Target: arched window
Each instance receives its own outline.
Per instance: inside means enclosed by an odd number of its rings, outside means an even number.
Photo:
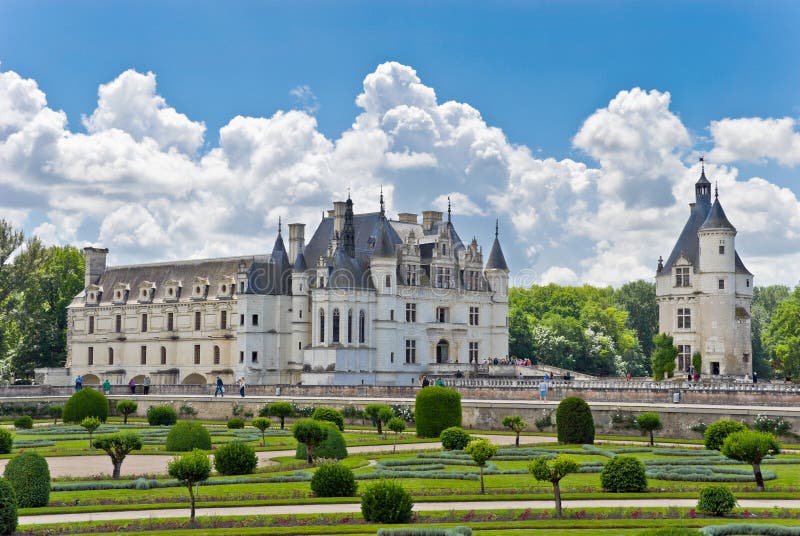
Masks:
[[[359,343],[365,343],[365,331],[366,325],[365,313],[362,309],[359,314]]]
[[[324,310],[320,309],[319,314],[319,342],[324,344],[325,338],[325,315]]]
[[[385,278],[385,287],[387,288],[391,288],[391,277],[390,275],[386,275]]]
[[[353,313],[352,309],[348,310],[347,329],[347,342],[348,344],[352,344],[352,343]]]
[[[338,308],[333,310],[332,329],[332,342],[337,344],[340,340],[339,332],[340,322],[340,314]]]
[[[166,349],[163,345],[160,350],[160,362],[162,365],[166,365],[167,361],[167,353]]]
[[[220,364],[220,350],[219,346],[214,345],[213,363],[216,365]]]

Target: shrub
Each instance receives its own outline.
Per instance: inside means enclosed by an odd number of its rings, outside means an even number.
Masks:
[[[649,433],[650,441],[650,445],[654,447],[654,432],[662,429],[663,425],[659,415],[656,413],[643,413],[638,416],[635,421],[637,426],[643,434]]]
[[[86,417],[81,421],[80,426],[87,430],[89,437],[89,447],[92,448],[92,438],[94,431],[100,427],[101,423],[99,419],[95,417]]]
[[[112,460],[113,468],[112,479],[118,479],[120,476],[122,463],[127,455],[134,450],[140,450],[142,447],[142,441],[140,437],[133,432],[124,432],[110,435],[102,436],[93,442],[93,446],[106,452]]]
[[[383,479],[367,486],[362,496],[361,507],[362,514],[365,520],[378,523],[406,523],[410,522],[412,515],[413,500],[408,492],[398,483],[392,480]]]
[[[0,534],[6,535],[14,533],[16,529],[18,520],[17,511],[17,504],[16,495],[12,486],[6,479],[0,477]]]
[[[194,449],[211,450],[211,436],[205,427],[201,423],[190,421],[180,421],[173,426],[168,435],[166,441],[166,450],[176,452],[188,452]]]
[[[18,417],[14,420],[14,427],[17,429],[32,429],[34,422],[32,417],[26,415]]]
[[[312,447],[311,461],[308,460],[307,443],[301,440],[295,435],[298,440],[298,444],[296,454],[296,459],[305,459],[311,463],[315,459],[325,458],[336,459],[342,459],[348,456],[345,438],[335,425],[321,421],[315,421],[311,419],[306,420],[318,425],[320,429],[320,438],[318,443]]]
[[[341,412],[333,408],[319,407],[313,411],[311,418],[315,420],[330,422],[336,425],[340,431],[344,431],[344,418]]]
[[[568,444],[594,444],[595,428],[591,411],[587,403],[582,399],[578,397],[568,397],[561,401],[556,411],[556,422],[557,436],[559,443]]]
[[[272,423],[269,418],[263,417],[257,417],[251,421],[251,425],[260,431],[261,435],[261,447],[265,446],[265,433],[267,429],[269,429]]]
[[[254,448],[240,441],[236,440],[223,445],[216,450],[214,460],[214,467],[221,475],[236,475],[251,474],[254,472],[258,462]]]
[[[119,414],[123,415],[123,423],[127,425],[128,416],[135,413],[138,408],[137,402],[130,400],[120,400],[116,405],[116,409]]]
[[[313,475],[310,483],[311,489],[318,497],[349,497],[356,494],[357,486],[353,472],[350,468],[338,463],[333,464],[330,463],[321,465]]]
[[[792,435],[791,432],[792,424],[781,417],[772,418],[766,415],[759,414],[755,419],[753,425],[753,429],[760,432],[766,432],[778,436],[785,436]]]
[[[800,535],[800,528],[793,526],[789,526],[770,524],[746,524],[741,523],[737,524],[714,525],[707,526],[700,530],[702,535],[709,536],[740,536],[744,535],[763,536],[796,536]]]
[[[369,404],[363,409],[364,416],[369,419],[376,428],[378,433],[382,433],[382,427],[383,423],[388,421],[381,418],[387,416],[387,410],[391,413],[391,407],[386,404]]]
[[[528,425],[527,422],[523,420],[520,416],[516,415],[511,415],[503,418],[502,423],[503,426],[509,428],[516,433],[515,447],[519,447],[520,439],[520,433],[526,429]]]
[[[752,465],[758,491],[764,491],[764,479],[761,470],[760,465],[765,457],[780,454],[780,446],[775,436],[769,433],[746,430],[732,433],[726,437],[721,450],[722,454],[731,459]]]
[[[578,472],[580,468],[580,464],[573,458],[565,454],[561,454],[553,459],[546,456],[539,456],[527,466],[529,471],[536,480],[549,482],[553,484],[556,512],[556,517],[562,517],[562,507],[560,487],[560,480],[569,474]]]
[[[162,405],[155,405],[148,408],[147,413],[147,419],[150,426],[169,426],[174,425],[177,421],[177,412],[169,405],[164,404]]]
[[[58,419],[62,417],[64,405],[48,405],[45,409],[47,415],[53,418],[53,425],[57,424]]]
[[[192,417],[197,415],[197,411],[190,403],[184,402],[179,406],[179,412],[181,416],[186,417]]]
[[[443,448],[447,450],[463,450],[472,439],[469,434],[459,427],[454,426],[441,431],[440,438]]]
[[[601,472],[601,484],[604,489],[613,492],[637,492],[646,490],[647,484],[647,480],[644,464],[638,459],[631,456],[616,456],[606,464]]]
[[[390,430],[394,432],[394,436],[393,453],[396,451],[396,447],[399,434],[406,430],[406,423],[402,418],[398,417],[394,417],[388,421],[387,426]]]
[[[168,474],[174,478],[178,479],[180,483],[187,487],[190,497],[191,508],[190,521],[194,523],[196,500],[193,487],[198,483],[207,480],[210,475],[211,465],[208,456],[204,453],[198,450],[193,451],[182,455],[173,459],[168,465]]]
[[[716,516],[724,515],[730,512],[736,506],[737,502],[733,494],[728,487],[717,485],[712,485],[702,489],[700,493],[697,508],[701,512]]]
[[[481,495],[485,493],[484,480],[484,468],[489,460],[497,453],[497,447],[484,438],[480,438],[470,441],[464,450],[480,468]]]
[[[448,528],[426,528],[422,527],[416,528],[412,527],[402,528],[380,528],[375,536],[472,536],[473,533],[470,527],[463,526]]]
[[[440,386],[430,386],[418,392],[415,403],[415,415],[416,429],[418,437],[439,437],[442,431],[450,427],[456,426],[460,427],[462,422],[461,395],[457,392]]]
[[[729,434],[742,431],[748,429],[745,425],[739,422],[727,419],[722,419],[708,425],[704,433],[704,444],[706,449],[711,450],[719,450],[721,449],[725,439]]]
[[[238,417],[234,417],[234,418],[229,419],[227,423],[227,428],[230,429],[243,429],[245,426],[245,421],[242,419]]]
[[[11,452],[13,445],[13,437],[11,433],[6,429],[0,428],[0,454],[8,454]]]
[[[275,402],[264,407],[259,410],[259,416],[263,417],[274,416],[280,418],[280,427],[283,431],[285,423],[285,418],[294,416],[294,407],[291,403],[285,402]]]
[[[80,423],[85,417],[96,417],[102,422],[106,421],[108,417],[109,407],[108,399],[100,392],[90,388],[85,388],[75,393],[69,398],[64,407],[62,420],[66,423]]]
[[[46,506],[48,504],[51,487],[49,467],[45,458],[36,453],[26,452],[11,459],[6,466],[4,473],[4,477],[12,486],[16,495],[18,508],[22,508]]]

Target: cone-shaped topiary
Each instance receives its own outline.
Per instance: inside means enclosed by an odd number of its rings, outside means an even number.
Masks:
[[[431,386],[420,390],[416,397],[415,406],[415,424],[418,437],[439,437],[442,431],[453,426],[460,427],[462,423],[461,395],[453,390],[437,386]]]
[[[209,432],[202,424],[192,421],[180,421],[174,425],[167,436],[166,445],[166,450],[176,452],[188,452],[194,449],[211,450],[211,438]]]
[[[561,401],[556,411],[556,423],[557,435],[559,443],[568,444],[594,444],[595,428],[591,410],[586,402],[582,399],[578,397],[568,397]]]
[[[106,422],[108,417],[109,409],[108,399],[100,392],[90,388],[85,388],[72,395],[64,406],[62,420],[66,423],[80,423],[85,417],[96,417],[102,422]]]
[[[16,495],[10,483],[5,478],[0,478],[0,534],[5,535],[9,535],[14,533],[16,529],[18,520]]]
[[[14,489],[17,499],[18,508],[39,507],[48,505],[51,487],[49,467],[46,459],[37,453],[26,452],[11,459],[6,466],[4,473],[5,477]]]

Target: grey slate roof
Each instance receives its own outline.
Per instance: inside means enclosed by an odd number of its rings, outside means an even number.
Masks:
[[[375,258],[396,258],[396,253],[395,246],[392,242],[387,231],[389,225],[384,219],[380,225],[374,248],[371,256]]]
[[[729,229],[735,231],[735,227],[729,222],[718,198],[716,198],[711,209],[702,225],[701,224],[700,229]]]
[[[370,256],[372,252],[371,238],[377,239],[380,223],[380,212],[374,213],[354,214],[355,242],[355,257]],[[333,218],[324,217],[304,249],[304,257],[309,266],[316,267],[319,256],[327,257],[328,253],[328,248],[333,236],[334,223]],[[397,245],[403,241],[391,225],[387,225],[387,233],[392,244]]]
[[[496,235],[486,265],[486,270],[492,269],[509,271],[509,269],[505,259],[497,236]]]

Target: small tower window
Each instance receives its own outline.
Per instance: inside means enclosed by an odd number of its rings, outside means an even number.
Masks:
[[[724,290],[725,288],[725,280],[723,279],[719,279],[718,282],[718,289],[720,290]]]
[[[333,311],[332,334],[332,342],[338,343],[340,339],[339,333],[340,323],[340,316],[339,309],[337,308]]]
[[[675,284],[676,287],[690,287],[690,282],[689,267],[676,267],[675,270],[676,279]]]
[[[749,288],[750,286],[750,281],[748,277],[746,280],[746,287]]]
[[[324,344],[325,338],[325,315],[324,310],[320,309],[319,314],[319,342]]]
[[[365,313],[362,309],[359,314],[359,343],[363,344],[365,341],[366,317]]]
[[[391,288],[391,277],[390,275],[386,275],[385,278],[385,287],[387,288]]]
[[[347,343],[350,344],[352,343],[352,337],[353,317],[353,313],[351,308],[349,311],[348,309],[347,331]]]
[[[724,241],[720,241],[719,248],[719,253],[720,255],[724,255],[725,253],[725,243]]]
[[[680,329],[691,329],[691,310],[688,308],[677,308],[677,327]]]

